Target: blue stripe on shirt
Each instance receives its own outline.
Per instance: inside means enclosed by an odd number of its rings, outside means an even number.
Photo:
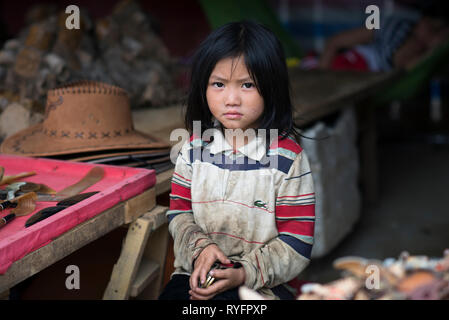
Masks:
[[[222,153],[215,154],[215,155],[207,151],[206,150],[206,154],[203,154],[204,150],[203,148],[195,148],[189,150],[190,159],[192,163],[197,160],[204,162],[210,163],[222,169],[226,169],[232,171],[241,171],[258,170],[262,168],[268,168],[270,165],[270,157],[264,157],[260,162],[252,159],[250,159],[246,156],[234,159],[228,157]],[[290,168],[293,163],[292,159],[278,155],[271,157],[277,157],[277,169],[287,174]],[[207,159],[204,159],[203,155],[207,155]]]
[[[291,236],[285,235],[279,235],[279,239],[291,246],[293,249],[301,255],[308,259],[311,257],[312,245],[306,243],[295,238]]]

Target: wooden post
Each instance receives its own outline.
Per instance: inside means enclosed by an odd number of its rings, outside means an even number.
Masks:
[[[132,286],[131,296],[141,299],[154,300],[158,298],[162,288],[164,277],[165,265],[168,242],[169,238],[168,227],[168,223],[165,223],[152,233],[148,239],[148,243],[143,255],[141,268],[144,268],[146,263],[148,270],[152,264],[158,266],[151,278],[149,276],[146,283],[137,279]],[[149,274],[151,270],[143,271],[140,273],[142,274],[141,279],[144,279],[145,274]],[[153,285],[146,285],[151,281]]]
[[[152,187],[144,192],[129,200],[125,204],[125,224],[132,223],[130,222],[134,221],[144,214],[148,212],[153,209],[156,205],[156,187]]]
[[[160,273],[163,268],[159,261],[165,261],[166,247],[164,241],[158,242],[161,239],[155,239],[155,245],[150,248],[155,252],[146,254],[144,259],[142,259],[150,234],[157,236],[159,231],[163,235],[163,231],[158,230],[166,221],[165,213],[168,208],[166,207],[156,206],[155,208],[138,219],[129,226],[129,230],[124,242],[121,254],[117,263],[113,269],[110,281],[104,293],[103,299],[108,300],[117,300],[128,299],[131,294],[138,295],[151,280],[155,279],[159,283],[155,283],[158,293],[160,288],[159,279],[161,278]]]

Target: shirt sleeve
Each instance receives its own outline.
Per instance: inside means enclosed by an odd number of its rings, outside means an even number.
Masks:
[[[374,44],[380,59],[380,64],[382,71],[388,71],[394,67],[393,58],[395,52],[402,46],[409,36],[417,22],[418,17],[405,18],[394,15],[388,15],[383,18],[381,16],[381,22],[380,29],[374,29]]]
[[[278,231],[278,236],[274,238],[264,245],[252,251],[243,257],[242,264],[245,269],[246,278],[245,285],[256,290],[265,287],[271,288],[291,280],[299,275],[309,263],[313,243],[315,216],[315,197],[312,176],[307,156],[302,150],[296,157],[288,173],[281,182],[276,197],[275,218]]]
[[[192,209],[191,200],[191,189],[192,167],[189,157],[190,142],[188,140],[179,151],[171,183],[170,203],[169,208],[166,214],[169,222],[169,231],[174,240],[174,252],[175,260],[174,264],[175,268],[181,268],[191,274],[194,260],[204,247],[214,242],[211,240],[195,222]],[[204,239],[199,247],[197,244],[200,239]]]

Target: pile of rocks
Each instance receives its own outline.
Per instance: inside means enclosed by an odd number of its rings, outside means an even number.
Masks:
[[[107,74],[116,85],[125,89],[130,93],[132,104],[140,106],[145,105],[160,106],[175,102],[180,99],[180,94],[174,85],[175,79],[180,71],[180,67],[170,55],[164,44],[152,29],[150,19],[143,12],[137,3],[133,1],[122,1],[116,7],[112,15],[97,22],[95,28],[95,33],[100,53],[100,64],[103,63]]]
[[[26,127],[40,120],[40,116],[34,116],[35,112],[43,115],[47,91],[68,82],[83,80],[95,80],[117,85],[128,91],[133,108],[148,106],[164,106],[180,102],[182,94],[175,84],[180,69],[175,59],[170,56],[168,51],[151,27],[151,20],[135,1],[125,0],[118,3],[110,16],[94,22],[81,7],[80,29],[67,29],[65,22],[68,16],[64,11],[58,13],[55,8],[47,5],[38,5],[28,12],[26,20],[28,24],[20,33],[17,38],[6,41],[0,52],[0,112],[9,110],[7,119],[23,117],[19,122],[26,122]],[[0,118],[0,138],[13,133],[9,128],[3,128],[2,123],[10,122]],[[22,105],[22,110],[18,107],[10,108],[13,103]]]

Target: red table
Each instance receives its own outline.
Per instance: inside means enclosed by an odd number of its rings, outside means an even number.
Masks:
[[[105,175],[103,179],[82,192],[95,191],[101,192],[48,218],[28,228],[24,227],[25,222],[32,214],[45,207],[55,205],[55,202],[38,202],[35,211],[24,217],[18,217],[0,229],[0,292],[4,291],[87,244],[97,239],[116,228],[134,221],[155,206],[155,195],[156,175],[154,170],[135,168],[101,165],[104,169]],[[37,174],[20,180],[38,183],[43,183],[58,191],[78,181],[92,168],[97,165],[65,161],[4,155],[0,155],[0,166],[5,167],[5,175],[13,175],[21,172],[34,171]],[[1,213],[2,217],[9,212]]]

